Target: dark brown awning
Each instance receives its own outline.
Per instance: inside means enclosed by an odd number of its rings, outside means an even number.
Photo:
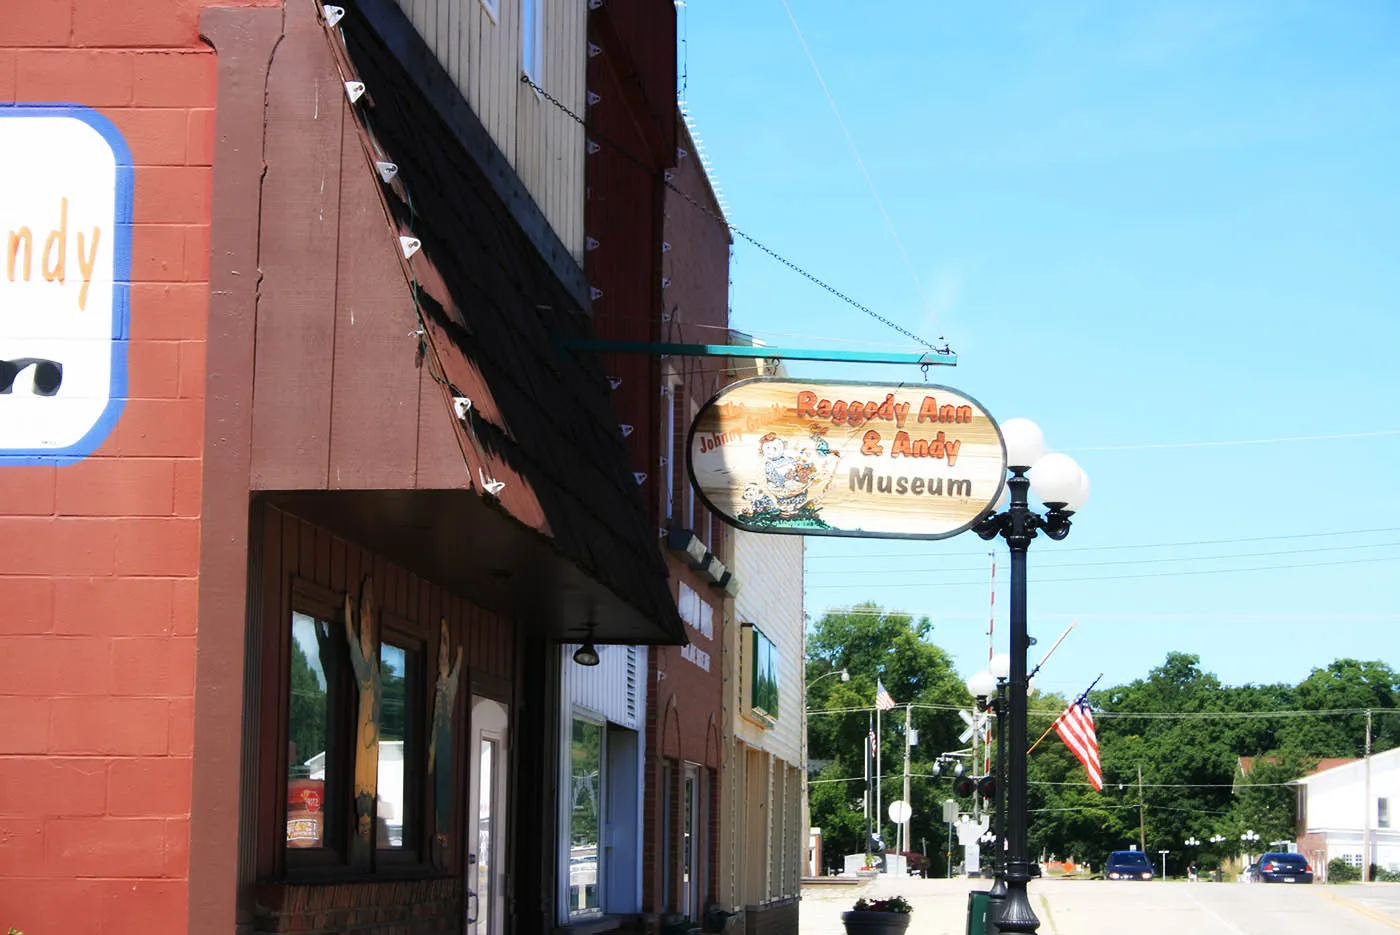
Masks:
[[[560,353],[556,340],[592,336],[582,274],[521,188],[518,199],[502,198],[504,158],[403,14],[390,2],[352,3],[344,34],[349,65],[369,91],[353,108],[363,139],[372,139],[377,157],[398,164],[397,182],[385,189],[388,210],[347,216],[350,195],[342,206],[342,242],[348,225],[367,247],[395,256],[402,234],[422,241],[401,292],[424,326],[426,342],[421,364],[432,376],[417,396],[419,467],[411,489],[302,490],[266,492],[279,505],[463,590],[479,601],[566,640],[583,636],[582,625],[593,621],[598,642],[686,643],[655,529],[642,502],[612,405],[609,384],[596,356]],[[422,469],[424,449],[450,454],[449,432],[455,435],[465,467],[460,474]],[[346,144],[341,157],[342,176],[360,173],[380,190],[368,157]],[[453,411],[453,396],[471,399],[469,417],[458,421]],[[423,489],[449,486],[464,476],[470,488]],[[493,495],[484,488],[493,480],[505,484]],[[334,382],[354,380],[338,368]],[[325,487],[341,486],[334,470]]]

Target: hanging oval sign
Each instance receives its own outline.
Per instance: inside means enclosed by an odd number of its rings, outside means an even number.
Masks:
[[[691,426],[688,444],[691,483],[708,506],[733,526],[755,532],[826,536],[933,539],[950,537],[966,530],[994,507],[1006,478],[1006,455],[998,424],[976,400],[944,386],[798,380],[786,377],[758,377],[729,385],[703,406]]]

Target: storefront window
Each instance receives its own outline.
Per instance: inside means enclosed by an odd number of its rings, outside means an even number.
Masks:
[[[331,801],[327,767],[332,737],[332,686],[326,672],[335,673],[338,643],[343,638],[329,622],[294,612],[290,640],[290,677],[288,711],[288,754],[286,820],[286,847],[299,849],[327,847],[327,809]]]
[[[753,633],[752,708],[755,713],[772,720],[776,720],[779,714],[778,654],[775,643],[755,627]]]
[[[694,878],[695,866],[695,812],[698,778],[693,767],[687,767],[685,775],[682,803],[682,823],[681,884],[683,896],[682,907],[688,918],[696,919]]]
[[[474,890],[479,900],[478,919],[492,919],[494,915],[494,894],[492,884],[495,874],[496,858],[493,847],[494,836],[496,791],[494,787],[496,740],[482,739],[480,743],[480,751],[476,854],[476,878]]]
[[[407,814],[411,805],[407,759],[414,755],[413,743],[414,713],[410,700],[417,697],[416,672],[416,652],[384,641],[380,649],[382,705],[378,762],[376,844],[377,848],[403,848],[413,843],[407,830],[413,827]]]
[[[603,804],[603,725],[575,717],[572,721],[570,784],[571,805],[569,871],[569,899],[570,915],[574,917],[601,913],[600,845]]]

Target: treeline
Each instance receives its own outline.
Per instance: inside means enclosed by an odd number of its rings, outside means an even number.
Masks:
[[[1098,865],[1109,851],[1132,846],[1169,851],[1169,870],[1174,873],[1190,859],[1207,868],[1241,852],[1240,834],[1252,829],[1264,843],[1295,839],[1296,792],[1289,783],[1327,757],[1360,757],[1365,743],[1367,709],[1373,709],[1372,751],[1400,746],[1400,676],[1385,663],[1340,659],[1295,684],[1228,686],[1200,668],[1198,656],[1173,652],[1144,678],[1092,692],[1105,784],[1101,793],[1088,786],[1081,766],[1053,733],[1030,756],[1030,832],[1033,849],[1047,857],[1072,858]],[[919,742],[911,751],[912,850],[935,876],[961,859],[961,847],[949,845],[941,802],[955,797],[948,773],[931,778],[938,755],[966,748],[958,738],[965,725],[953,708],[971,709],[973,703],[949,656],[932,642],[932,624],[871,603],[823,616],[809,632],[807,670],[809,711],[808,723],[811,823],[823,829],[825,869],[838,869],[843,855],[865,851],[864,750],[878,678],[899,705],[915,704],[910,717]],[[883,714],[880,756],[883,805],[902,796],[905,710],[901,707]],[[1066,706],[1067,698],[1041,692],[1031,698],[1030,737],[1039,737]],[[875,822],[890,850],[895,847],[894,826],[885,815]],[[1241,757],[1250,759],[1247,774],[1241,771]]]
[[[1198,656],[1173,652],[1145,678],[1091,693],[1106,785],[1101,793],[1083,784],[1083,770],[1063,744],[1046,742],[1030,760],[1031,841],[1044,853],[1098,862],[1108,850],[1130,846],[1170,851],[1169,862],[1195,859],[1203,868],[1240,853],[1240,836],[1248,830],[1258,834],[1265,850],[1271,842],[1296,839],[1297,788],[1288,784],[1330,757],[1361,757],[1365,746],[1367,709],[1373,710],[1372,749],[1377,752],[1400,745],[1400,677],[1386,663],[1338,659],[1296,684],[1227,686],[1200,668]],[[1047,712],[1030,719],[1036,735],[1050,725],[1054,715]],[[1037,710],[1058,708],[1064,700],[1039,697],[1032,703]],[[1188,848],[1188,838],[1204,842]]]

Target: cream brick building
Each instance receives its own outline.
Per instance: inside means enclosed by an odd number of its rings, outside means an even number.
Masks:
[[[734,572],[741,584],[734,606],[736,626],[729,627],[725,653],[726,768],[724,774],[720,899],[732,911],[739,911],[744,935],[797,932],[799,888],[807,837],[803,792],[805,761],[804,686],[805,622],[803,597],[805,540],[800,536],[736,532],[734,538]]]

